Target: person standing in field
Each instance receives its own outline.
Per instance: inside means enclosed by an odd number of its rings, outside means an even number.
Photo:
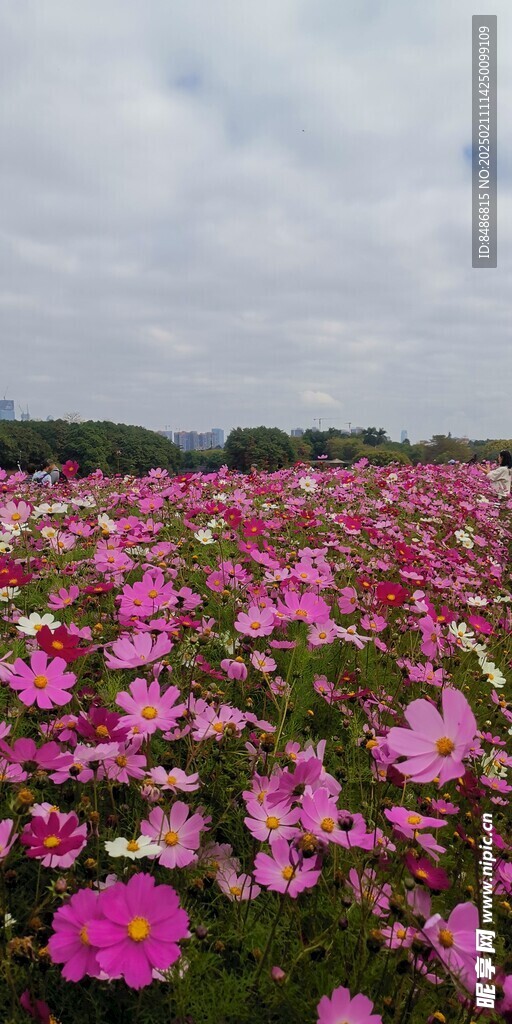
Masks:
[[[497,468],[489,471],[487,475],[493,489],[498,497],[503,498],[509,497],[511,492],[512,476],[512,456],[509,450],[501,450],[498,456],[498,464]]]

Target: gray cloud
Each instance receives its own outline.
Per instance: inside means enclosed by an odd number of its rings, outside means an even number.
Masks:
[[[470,269],[470,13],[464,0],[424,5],[327,0],[232,0],[142,3],[138,0],[47,0],[3,4],[0,40],[0,187],[3,203],[0,231],[0,316],[4,389],[37,417],[77,408],[83,416],[187,429],[267,423],[289,429],[325,414],[338,423],[385,425],[395,438],[404,425],[415,439],[442,430],[482,437],[510,435],[509,380],[511,149],[504,130],[500,132],[499,269],[485,272]],[[512,14],[506,0],[498,0],[500,114],[510,105],[512,86],[507,56],[512,32]]]

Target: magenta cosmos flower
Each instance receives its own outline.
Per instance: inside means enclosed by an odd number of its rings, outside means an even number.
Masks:
[[[200,832],[206,829],[206,821],[198,812],[189,817],[190,809],[183,801],[175,801],[167,817],[160,807],[153,808],[148,819],[141,822],[141,833],[154,839],[156,843],[162,847],[162,851],[158,857],[159,863],[167,868],[184,867],[197,860],[196,852],[200,845]]]
[[[63,906],[58,909],[53,918],[52,925],[54,932],[50,938],[48,945],[51,957],[54,963],[65,964],[61,974],[68,981],[77,982],[85,976],[98,977],[101,972],[96,956],[97,949],[90,943],[89,930],[91,922],[99,916],[99,904],[100,894],[89,889],[81,889]]]
[[[74,812],[66,813],[52,811],[48,814],[37,814],[33,815],[31,822],[26,825],[21,836],[21,841],[27,848],[27,857],[40,859],[44,867],[54,867],[67,868],[72,865],[87,842],[87,824],[79,825],[78,818]]]
[[[163,694],[156,678],[149,684],[142,678],[136,678],[129,686],[129,692],[123,691],[117,694],[117,704],[127,713],[124,722],[130,726],[134,732],[142,736],[152,735],[157,729],[164,731],[174,728],[179,718],[185,709],[185,704],[176,705],[176,701],[180,696],[180,690],[175,686],[170,686]]]
[[[361,994],[351,997],[349,989],[340,986],[334,990],[330,997],[326,996],[322,997],[317,1008],[318,1015],[317,1024],[382,1024],[382,1018],[380,1014],[372,1014],[373,1004],[366,996]]]
[[[254,876],[256,881],[270,890],[286,894],[295,899],[305,889],[315,887],[321,875],[320,857],[315,857],[304,859],[300,853],[283,838],[278,838],[272,843],[272,856],[261,852],[257,854],[255,859]]]
[[[99,906],[101,917],[91,921],[88,927],[88,939],[97,949],[97,958],[100,968],[111,978],[123,978],[127,985],[135,989],[150,985],[153,979],[153,970],[166,971],[177,961],[181,954],[178,942],[188,935],[188,915],[180,908],[177,894],[172,887],[165,885],[156,885],[153,876],[141,873],[133,876],[126,885],[119,882],[102,891],[100,895]]]
[[[399,771],[416,782],[429,782],[439,777],[440,786],[464,774],[463,759],[470,751],[477,729],[475,717],[464,695],[454,688],[446,688],[442,695],[443,716],[428,700],[419,699],[412,702],[405,711],[405,717],[411,729],[392,727],[386,738],[390,751],[397,756],[404,756],[408,759],[398,764]]]
[[[28,707],[35,704],[42,709],[51,709],[54,705],[63,706],[71,700],[71,695],[66,691],[72,688],[76,681],[76,676],[72,673],[66,672],[67,664],[65,660],[59,657],[50,660],[45,652],[38,650],[31,655],[31,662],[29,667],[22,659],[15,660],[9,679],[9,687],[18,692],[19,700]]]

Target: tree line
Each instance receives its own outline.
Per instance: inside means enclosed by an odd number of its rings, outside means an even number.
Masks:
[[[480,461],[495,460],[499,450],[512,447],[512,440],[481,440],[469,442],[446,435],[434,435],[429,441],[416,444],[392,442],[383,427],[368,427],[357,437],[332,427],[328,430],[307,429],[301,438],[296,438],[275,427],[236,428],[230,432],[223,449],[183,452],[167,438],[143,427],[102,421],[73,422],[59,418],[53,421],[0,421],[0,467],[13,470],[19,466],[28,473],[52,460],[60,465],[69,459],[78,461],[80,475],[86,475],[99,468],[110,477],[116,473],[142,475],[158,465],[172,473],[217,470],[224,464],[233,469],[248,472],[254,463],[260,470],[273,471],[289,467],[298,462],[315,462],[320,456],[350,464],[364,457],[373,465],[402,464],[442,464],[450,461],[467,462],[474,456]]]

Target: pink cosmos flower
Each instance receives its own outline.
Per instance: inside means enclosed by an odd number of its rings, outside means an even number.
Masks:
[[[230,679],[244,682],[247,678],[248,672],[247,668],[242,660],[238,661],[237,659],[223,659],[220,664],[221,669],[225,672]]]
[[[0,822],[0,861],[6,858],[10,850],[18,836],[18,833],[12,832],[14,823],[13,819],[5,819]]]
[[[153,644],[150,633],[142,633],[133,635],[131,640],[125,637],[113,643],[111,651],[105,650],[105,661],[108,669],[120,669],[133,668],[153,662],[166,656],[171,650],[173,645],[169,638],[161,633]]]
[[[105,760],[105,770],[108,778],[113,780],[118,784],[129,784],[131,778],[142,779],[146,773],[146,768],[147,760],[145,755],[139,753],[143,740],[143,736],[136,736],[131,743],[119,747],[119,753]]]
[[[277,666],[275,661],[263,652],[254,650],[251,656],[251,663],[256,670],[265,673],[270,673],[274,671]]]
[[[443,920],[440,914],[436,914],[425,923],[422,932],[431,944],[440,960],[444,963],[450,972],[460,979],[467,989],[474,992],[476,981],[475,967],[476,959],[476,931],[479,926],[479,916],[477,906],[468,902],[455,907],[447,921]]]
[[[247,804],[248,815],[243,821],[253,836],[263,842],[273,843],[280,839],[292,839],[300,830],[296,827],[301,815],[300,808],[290,808],[289,802],[281,803],[270,806],[265,799],[261,803],[256,800],[249,800]]]
[[[257,882],[269,890],[288,894],[291,898],[295,898],[305,889],[314,887],[320,878],[321,870],[321,861],[319,857],[314,857],[306,859],[283,838],[278,838],[272,845],[272,855],[261,852],[256,855],[254,873]]]
[[[405,717],[411,728],[407,729],[396,727],[391,728],[386,738],[390,751],[398,757],[405,756],[406,760],[398,764],[400,772],[417,782],[429,782],[438,777],[441,785],[464,774],[463,759],[470,751],[477,729],[475,717],[464,695],[453,688],[445,688],[442,694],[443,717],[429,701],[423,699],[415,700],[406,708]]]
[[[143,736],[150,736],[158,729],[163,731],[174,728],[186,707],[185,703],[175,704],[180,695],[179,687],[171,686],[162,693],[158,681],[154,680],[149,684],[142,678],[136,678],[129,686],[129,693],[125,691],[118,693],[116,703],[126,712],[125,723],[130,725],[132,731]]]
[[[32,511],[32,506],[23,501],[8,501],[0,510],[0,529],[7,524],[18,526],[27,522]]]
[[[96,957],[97,950],[90,942],[89,933],[90,923],[99,917],[99,904],[100,894],[89,889],[82,889],[70,897],[68,902],[58,909],[53,918],[52,925],[54,932],[50,938],[48,946],[53,962],[64,964],[62,975],[68,981],[77,982],[85,976],[98,977],[102,973]]]
[[[190,816],[190,808],[183,801],[175,801],[167,817],[161,807],[155,807],[149,815],[149,819],[141,822],[141,833],[154,839],[156,843],[162,847],[162,851],[158,856],[159,863],[163,866],[169,868],[183,868],[197,860],[196,852],[200,845],[200,833],[207,829],[206,820],[202,815],[197,813]]]
[[[236,630],[244,635],[255,636],[265,636],[269,635],[273,632],[275,617],[274,609],[270,607],[261,608],[257,605],[250,605],[246,613],[240,612],[234,624]]]
[[[255,883],[252,877],[246,873],[238,874],[235,868],[230,866],[226,866],[219,869],[216,876],[217,883],[222,892],[232,901],[238,902],[255,899],[261,892],[261,887]]]
[[[55,867],[66,868],[72,865],[87,842],[87,824],[80,825],[76,814],[72,812],[66,813],[51,811],[50,813],[34,814],[30,823],[25,826],[21,838],[21,843],[27,847],[27,857],[40,859],[44,867]]]
[[[330,997],[326,996],[322,997],[317,1007],[318,1016],[316,1024],[367,1024],[382,1024],[382,1018],[380,1014],[372,1014],[373,1002],[361,993],[351,998],[350,990],[341,986],[334,990]]]
[[[375,871],[371,869],[365,869],[360,876],[354,867],[349,873],[347,884],[352,890],[355,897],[360,903],[364,901],[369,907],[374,915],[381,917],[385,917],[389,913],[390,907],[389,899],[392,894],[391,887],[386,883],[379,882]]]
[[[30,667],[20,658],[15,661],[8,681],[10,688],[18,692],[20,701],[28,707],[34,704],[43,709],[49,709],[56,705],[63,706],[71,700],[71,695],[66,691],[72,688],[76,681],[76,676],[70,672],[66,672],[67,664],[65,660],[59,657],[50,660],[44,651],[39,650],[32,653]]]
[[[384,810],[384,814],[387,818],[403,836],[409,839],[413,839],[417,831],[427,828],[439,828],[444,826],[448,823],[440,819],[423,815],[413,810],[412,811],[404,807],[395,807],[393,808]]]
[[[170,769],[166,769],[162,767],[155,767],[150,770],[149,774],[153,782],[163,790],[169,790],[174,793],[181,792],[190,792],[198,790],[200,786],[198,773],[193,773],[188,775],[182,770],[175,767]]]
[[[192,734],[195,741],[203,741],[213,737],[219,742],[226,736],[233,735],[240,735],[246,725],[245,716],[239,709],[227,705],[223,705],[218,710],[209,705],[195,715]]]
[[[330,609],[326,602],[321,598],[310,592],[306,592],[302,594],[292,591],[288,591],[284,597],[284,602],[278,601],[278,610],[282,617],[289,621],[301,621],[310,625],[321,624],[330,618]]]
[[[77,585],[71,585],[68,591],[66,588],[60,588],[56,594],[49,594],[48,607],[52,610],[56,610],[68,607],[70,605],[79,597],[80,591]]]
[[[101,918],[92,920],[88,927],[88,939],[97,949],[97,959],[100,967],[111,979],[120,977],[132,988],[139,989],[152,983],[154,970],[165,971],[178,960],[181,954],[178,942],[188,935],[188,915],[180,908],[177,894],[172,887],[165,885],[156,885],[152,876],[140,873],[133,876],[126,885],[118,882],[101,892],[99,903]]]

